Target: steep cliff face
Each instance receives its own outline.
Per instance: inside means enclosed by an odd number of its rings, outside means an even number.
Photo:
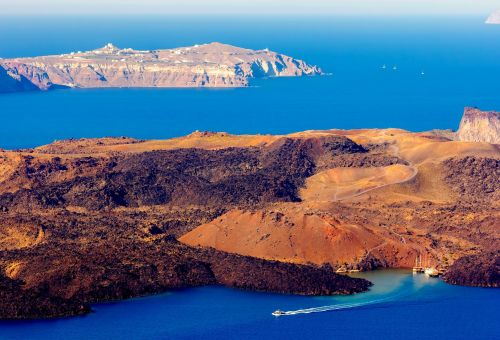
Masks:
[[[247,86],[250,78],[315,75],[322,74],[321,70],[302,61],[280,54],[266,50],[255,51],[218,43],[166,50],[144,51],[129,49],[120,49],[111,44],[97,50],[52,56],[3,60],[0,64],[14,77],[25,79],[41,90],[49,89],[54,85],[83,88],[120,87],[238,87]]]
[[[0,64],[0,93],[18,92],[34,90],[40,89],[30,81],[24,77],[20,75],[11,74],[5,67]]]
[[[486,21],[487,24],[500,24],[500,10],[497,10],[490,15]]]
[[[22,87],[29,90],[33,89],[46,90],[50,89],[56,85],[51,82],[48,74],[42,68],[37,66],[38,65],[26,64],[21,62],[11,61],[7,60],[1,63],[0,62],[0,67],[4,68],[9,76],[16,81],[21,84]]]
[[[496,144],[500,144],[500,112],[492,111],[482,111],[476,108],[465,108],[464,112],[457,134],[457,139],[461,141],[482,142]]]

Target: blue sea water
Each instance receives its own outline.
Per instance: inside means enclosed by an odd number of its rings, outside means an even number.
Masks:
[[[34,56],[94,49],[110,42],[122,47],[142,49],[170,48],[215,41],[256,49],[267,48],[299,58],[318,65],[334,76],[306,78],[269,79],[255,81],[249,89],[151,89],[65,90],[43,93],[0,95],[0,148],[30,147],[51,142],[56,139],[123,135],[141,138],[166,138],[187,134],[195,130],[226,131],[232,133],[286,133],[309,129],[380,127],[398,127],[416,131],[437,128],[457,128],[464,106],[478,106],[485,109],[500,109],[500,26],[484,25],[481,17],[282,17],[176,17],[0,17],[0,57]]]
[[[265,79],[253,82],[251,88],[233,89],[142,89],[74,90],[0,95],[0,148],[24,148],[72,137],[129,136],[140,138],[166,138],[187,134],[194,130],[226,131],[232,133],[286,133],[309,129],[378,127],[399,127],[415,131],[436,128],[457,128],[464,106],[478,106],[484,109],[500,109],[500,26],[484,25],[480,17],[385,18],[323,17],[310,18],[200,17],[90,17],[83,18],[39,17],[0,17],[0,57],[32,56],[93,49],[110,42],[122,47],[142,49],[168,48],[216,41],[257,49],[266,47],[319,65],[333,76],[305,78]],[[97,305],[93,314],[83,317],[46,321],[18,322],[0,322],[0,339],[173,338],[243,338],[428,339],[498,339],[500,335],[498,322],[500,295],[498,290],[450,286],[438,280],[396,271],[363,274],[376,284],[369,293],[346,297],[303,297],[246,292],[218,287],[208,287],[180,290],[153,297]],[[269,313],[278,308],[289,311],[321,306],[368,303],[354,308],[274,318]]]
[[[20,322],[0,322],[0,339],[105,339],[116,338],[139,339],[250,339],[456,339],[498,339],[500,328],[498,317],[500,312],[499,291],[492,289],[451,286],[436,278],[427,278],[424,274],[414,275],[406,271],[386,270],[359,274],[375,283],[370,292],[351,296],[329,297],[306,297],[249,292],[214,286],[179,290],[156,296],[94,306],[94,313],[86,316],[59,320]],[[277,309],[290,311],[331,305],[332,310],[276,317],[270,314]]]

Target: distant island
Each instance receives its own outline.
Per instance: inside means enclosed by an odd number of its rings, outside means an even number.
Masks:
[[[369,290],[370,281],[339,274],[381,268],[409,268],[435,275],[452,284],[499,288],[500,242],[500,175],[499,112],[466,108],[458,131],[411,132],[396,128],[378,129],[306,131],[287,135],[234,135],[222,132],[194,132],[187,136],[165,140],[140,140],[123,137],[66,140],[30,149],[0,151],[0,319],[59,317],[88,313],[92,303],[153,294],[176,288],[216,284],[251,290],[308,295],[352,294]]]
[[[500,10],[497,10],[490,15],[486,21],[487,24],[500,24]]]
[[[248,86],[250,78],[302,76],[321,75],[322,71],[319,67],[308,64],[304,61],[267,50],[252,50],[214,42],[209,44],[162,50],[136,50],[129,48],[121,49],[111,44],[95,50],[84,52],[79,51],[66,54],[26,58],[0,59],[0,93],[36,90],[48,90],[56,88],[168,87],[241,87]]]

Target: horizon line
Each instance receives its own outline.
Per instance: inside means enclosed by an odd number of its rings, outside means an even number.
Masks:
[[[483,17],[487,18],[491,13],[479,14],[481,13],[378,13],[374,14],[366,13],[310,13],[312,12],[304,13],[183,13],[168,12],[162,13],[153,13],[146,12],[137,14],[137,13],[83,13],[72,12],[64,13],[0,13],[0,17],[72,17],[76,16],[93,17],[142,17],[146,16],[153,17],[178,16],[187,17],[364,17],[376,18],[393,17],[400,17],[404,18],[411,17],[427,17],[431,18],[436,17]]]

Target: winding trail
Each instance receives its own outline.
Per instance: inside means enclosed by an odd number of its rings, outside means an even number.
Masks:
[[[416,177],[418,170],[416,166],[410,161],[401,157],[400,148],[395,144],[393,144],[388,147],[392,149],[392,155],[398,158],[402,159],[408,163],[408,167],[412,169],[412,174],[406,178],[396,182],[388,183],[371,188],[365,190],[355,194],[343,198],[338,200],[343,200],[352,198],[360,196],[368,192],[382,188],[391,185],[404,183],[409,181]],[[387,137],[387,130],[382,133]],[[337,196],[335,195],[335,201]],[[405,243],[405,241],[402,242]]]
[[[304,201],[319,202],[337,202],[352,199],[368,193],[372,191],[392,185],[404,183],[410,181],[416,177],[419,171],[416,165],[411,160],[401,157],[400,145],[393,140],[389,140],[390,144],[386,147],[385,154],[404,161],[404,164],[397,162],[386,166],[364,167],[339,167],[327,169],[317,173],[312,176],[307,178],[305,184],[301,189],[301,197]]]
[[[412,170],[413,171],[411,175],[404,179],[399,181],[388,183],[370,188],[351,195],[344,197],[340,199],[336,199],[338,195],[335,195],[335,199],[333,200],[337,201],[344,200],[357,197],[374,190],[380,189],[390,185],[399,184],[407,182],[411,180],[417,175],[418,171],[418,169],[412,165],[408,165]]]

